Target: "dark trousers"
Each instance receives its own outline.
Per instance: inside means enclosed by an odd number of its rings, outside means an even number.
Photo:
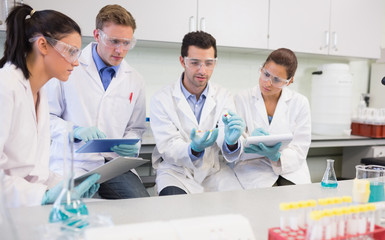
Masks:
[[[137,175],[130,171],[129,171],[121,175],[111,179],[101,184],[98,192],[100,196],[104,199],[125,199],[130,198],[149,197],[149,195],[143,184]]]
[[[277,180],[274,184],[273,186],[282,186],[291,185],[295,185],[294,183],[286,179],[281,176],[279,176]]]
[[[169,186],[165,188],[160,191],[159,196],[176,195],[183,194],[187,194],[184,190],[178,187],[174,186]]]

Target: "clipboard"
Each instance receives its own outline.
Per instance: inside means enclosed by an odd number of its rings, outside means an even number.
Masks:
[[[286,148],[288,144],[292,141],[293,137],[294,136],[290,133],[286,133],[288,134],[279,134],[269,135],[255,136],[251,136],[247,137],[244,145],[245,147],[249,147],[250,144],[258,145],[259,143],[263,143],[267,146],[271,147],[280,142],[282,143],[281,148]]]
[[[97,173],[101,175],[100,179],[96,182],[101,183],[102,183],[122,174],[128,171],[141,165],[149,162],[150,160],[134,157],[117,157],[101,166],[90,171],[76,178],[75,179],[75,185],[79,184],[81,182],[87,178],[89,176],[95,173]]]
[[[111,147],[121,144],[127,144],[132,145],[137,143],[141,139],[95,139],[89,141],[78,149],[77,151],[76,149],[76,153],[93,153],[108,152],[112,152]]]

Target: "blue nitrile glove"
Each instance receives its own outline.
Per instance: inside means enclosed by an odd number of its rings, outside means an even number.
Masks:
[[[267,133],[263,128],[259,128],[255,129],[252,133],[252,136],[264,136],[269,135],[268,131]]]
[[[281,155],[279,152],[279,148],[281,147],[282,143],[280,142],[271,147],[269,147],[262,143],[257,144],[259,145],[250,144],[249,147],[245,147],[244,150],[245,153],[255,153],[260,155],[265,156],[272,161],[278,161]]]
[[[74,138],[81,140],[85,142],[95,139],[106,138],[106,135],[102,132],[96,127],[78,127],[73,130]]]
[[[225,141],[228,145],[232,145],[236,144],[239,138],[245,130],[245,126],[246,126],[244,121],[240,116],[235,113],[229,110],[228,114],[231,117],[226,117],[224,114],[222,117],[222,121],[224,122],[225,126]]]
[[[191,132],[190,137],[192,141],[190,145],[192,150],[196,152],[200,152],[204,151],[205,148],[208,147],[212,146],[215,142],[218,136],[218,128],[214,128],[212,132],[211,131],[211,136],[208,138],[210,131],[206,131],[202,137],[197,136],[196,134],[196,130],[194,127]]]
[[[86,198],[90,198],[98,191],[100,184],[95,182],[99,181],[100,176],[99,174],[93,174],[87,178],[74,189],[74,194],[76,194],[76,197]],[[50,204],[54,203],[57,198],[61,192],[63,188],[63,181],[62,181],[52,188],[45,192],[45,193],[42,200],[42,205]]]
[[[74,190],[75,194],[77,194],[82,198],[91,198],[98,190],[100,186],[100,184],[96,182],[100,179],[100,175],[96,173],[88,177],[84,180],[77,186],[76,186]]]
[[[139,144],[137,143],[135,144],[130,145],[128,144],[122,144],[111,147],[111,150],[120,155],[120,156],[135,157],[138,155],[139,148]]]

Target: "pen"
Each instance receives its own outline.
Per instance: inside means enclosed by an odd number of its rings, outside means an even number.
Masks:
[[[131,104],[133,93],[132,91],[129,98],[130,102]]]

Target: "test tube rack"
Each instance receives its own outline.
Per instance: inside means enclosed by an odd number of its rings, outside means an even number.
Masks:
[[[306,229],[302,229],[295,231],[292,230],[288,231],[283,231],[278,227],[273,227],[275,228],[270,228],[268,234],[268,240],[305,240],[306,238]],[[372,239],[379,240],[385,240],[385,228],[384,228],[380,226],[376,225],[374,230],[375,231],[362,234],[348,235],[344,237],[333,238],[329,240],[337,240],[358,239],[365,239],[363,238],[358,238],[370,235],[371,235]]]

